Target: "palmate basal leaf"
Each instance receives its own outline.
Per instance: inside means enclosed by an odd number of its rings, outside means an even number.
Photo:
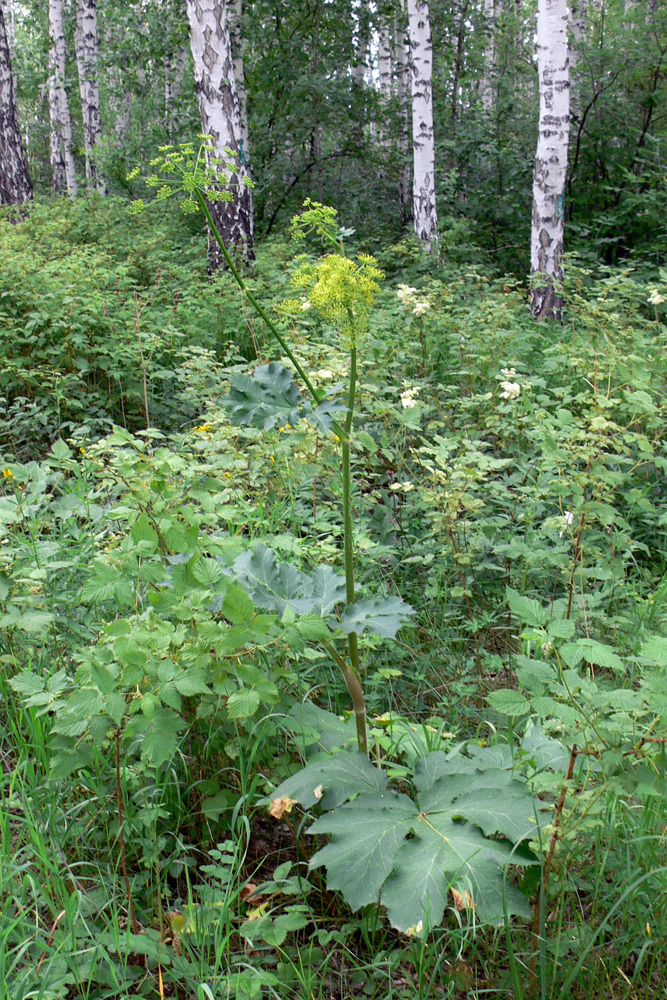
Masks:
[[[306,808],[314,806],[320,800],[324,809],[333,809],[357,793],[373,791],[384,791],[388,780],[385,772],[371,764],[365,754],[356,750],[349,752],[339,753],[324,757],[320,756],[294,775],[281,783],[272,794],[272,800],[285,795],[297,801]]]
[[[348,605],[341,618],[341,628],[348,634],[354,632],[361,634],[368,632],[387,638],[395,638],[399,629],[412,615],[414,608],[399,597],[390,597],[385,599],[363,601]]]
[[[404,932],[436,926],[442,919],[452,888],[469,904],[479,922],[502,923],[505,913],[530,916],[528,900],[507,880],[507,865],[536,863],[522,843],[537,830],[539,802],[533,798],[526,783],[515,779],[509,770],[496,766],[476,768],[473,761],[466,761],[472,769],[462,772],[441,753],[433,754],[432,767],[425,757],[416,780],[421,790],[416,801],[386,788],[386,776],[358,753],[342,752],[312,763],[277,789],[274,795],[286,794],[305,805],[313,805],[326,789],[321,806],[330,810],[310,827],[308,833],[329,835],[332,839],[311,858],[311,867],[327,866],[327,886],[340,891],[353,910],[376,901],[385,905],[391,925]]]

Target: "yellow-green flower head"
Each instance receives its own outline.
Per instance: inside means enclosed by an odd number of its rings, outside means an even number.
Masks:
[[[373,306],[379,287],[378,282],[385,277],[372,256],[362,255],[355,261],[337,254],[323,256],[316,264],[303,257],[300,267],[292,277],[293,286],[306,292],[307,299],[323,318],[331,322],[354,347],[359,335],[365,331],[369,314]]]

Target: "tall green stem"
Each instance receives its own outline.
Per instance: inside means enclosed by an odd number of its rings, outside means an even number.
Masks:
[[[347,605],[353,604],[355,600],[354,557],[351,497],[351,477],[350,448],[357,380],[357,347],[352,345],[350,355],[350,370],[347,412],[343,427],[335,422],[331,426],[341,442],[342,457],[344,541],[344,556]],[[211,232],[232,275],[252,306],[271,331],[303,381],[316,404],[320,402],[322,395],[312,384],[303,368],[273,321],[248,288],[233,259],[218,232],[203,194],[199,189],[195,189],[196,198],[205,216]],[[340,669],[353,704],[359,749],[368,756],[365,701],[362,688],[357,633],[353,632],[348,635],[348,647],[351,666],[347,665],[329,643],[324,645]]]
[[[344,555],[346,590],[346,600],[348,605],[355,604],[354,551],[351,492],[351,465],[350,461],[351,437],[356,392],[357,370],[357,348],[353,345],[350,352],[350,367],[347,412],[344,427],[345,435],[341,442],[342,458],[344,540]],[[361,751],[368,754],[366,726],[366,716],[361,681],[358,642],[356,631],[348,634],[348,646],[352,671],[356,679],[358,688],[358,697],[361,702],[360,711],[357,711],[357,704],[354,699],[358,744]],[[352,696],[349,683],[348,690]]]

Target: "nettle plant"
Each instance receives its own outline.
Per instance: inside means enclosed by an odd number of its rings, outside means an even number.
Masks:
[[[338,719],[325,713],[306,767],[275,789],[271,802],[271,814],[279,819],[297,803],[324,812],[309,832],[330,834],[330,844],[314,856],[310,866],[327,865],[329,886],[341,890],[352,909],[381,900],[394,927],[419,936],[440,922],[451,890],[455,907],[473,912],[476,919],[501,922],[512,913],[529,914],[527,900],[506,880],[507,864],[536,862],[525,845],[537,835],[541,807],[531,795],[525,774],[514,768],[514,761],[467,755],[461,745],[448,755],[437,749],[425,754],[409,771],[399,768],[399,788],[388,788],[388,773],[379,758],[371,764],[358,637],[367,634],[393,639],[413,611],[398,595],[359,600],[356,587],[351,450],[360,366],[368,322],[383,275],[372,256],[347,256],[344,241],[350,232],[340,228],[335,210],[309,200],[292,224],[293,239],[304,246],[309,238],[320,243],[324,253],[317,260],[305,253],[298,256],[291,282],[296,294],[282,305],[283,317],[317,314],[333,331],[347,357],[347,380],[325,390],[314,385],[279,325],[254,296],[215,227],[207,200],[230,196],[219,190],[219,163],[212,184],[212,147],[167,149],[158,170],[165,182],[152,181],[164,198],[173,190],[186,190],[189,207],[200,208],[228,268],[248,302],[277,341],[292,370],[276,360],[258,366],[251,375],[233,373],[225,403],[232,424],[270,430],[307,421],[334,438],[340,449],[344,578],[324,564],[305,575],[260,544],[235,561],[236,578],[256,605],[290,615],[317,614],[327,635],[317,636],[344,679],[354,710],[355,740],[336,739]]]

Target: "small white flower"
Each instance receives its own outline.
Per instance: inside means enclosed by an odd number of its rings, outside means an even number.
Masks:
[[[541,649],[542,654],[545,658],[549,656],[553,649],[553,642],[547,641],[542,644]]]
[[[564,511],[562,519],[562,528],[559,534],[559,537],[563,537],[564,534],[567,530],[572,524],[574,519],[574,514],[569,511]]]
[[[500,384],[503,390],[500,394],[500,398],[510,400],[517,398],[520,394],[521,390],[521,386],[517,382],[503,381]]]
[[[423,315],[430,310],[431,306],[428,300],[420,300],[415,302],[414,306],[412,311],[415,316],[419,316]]]
[[[657,288],[651,286],[650,291],[647,302],[652,305],[657,306],[661,304],[665,301],[663,296],[659,293]]]
[[[512,367],[510,368],[502,368],[501,373],[506,379],[510,381],[516,378],[517,374],[516,370]]]
[[[401,397],[401,401],[403,408],[413,408],[417,406],[417,401],[413,396],[402,395]]]
[[[311,304],[309,300],[304,300],[301,305],[301,309],[302,311],[306,311],[310,309],[311,308]]]

